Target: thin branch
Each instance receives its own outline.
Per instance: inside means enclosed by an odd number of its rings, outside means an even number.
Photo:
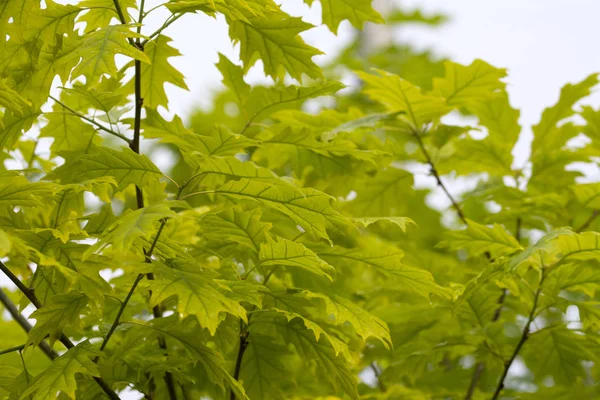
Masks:
[[[104,350],[118,325],[119,325],[121,317],[137,286],[141,280],[146,274],[142,273],[137,276],[137,277],[121,305],[113,322],[109,330],[100,347],[100,350]],[[152,244],[149,251],[145,255],[145,262],[150,264],[151,257],[159,238],[166,223],[166,220],[163,220],[155,236]]]
[[[150,13],[161,7],[162,7],[169,3],[168,2],[166,3],[162,3],[155,6],[146,11],[144,11],[144,17],[148,16]]]
[[[185,14],[181,13],[176,15],[174,14],[169,17],[163,24],[163,25],[141,42],[141,45],[144,45],[159,35],[167,28],[173,23],[183,16]]]
[[[544,270],[542,269],[539,285],[534,298],[533,305],[526,323],[524,327],[519,341],[509,360],[505,364],[503,372],[498,382],[498,384],[491,400],[495,400],[499,397],[500,393],[504,387],[504,381],[510,368],[529,336],[531,323],[533,322],[536,312],[539,298],[545,277],[544,274]]]
[[[581,232],[588,228],[593,221],[600,215],[600,210],[594,210],[592,214],[590,216],[581,226],[574,230],[578,233]]]
[[[242,319],[240,319],[240,331],[239,338],[240,338],[238,351],[233,378],[237,381],[239,380],[243,358],[246,350],[249,344],[249,339],[248,341],[249,333],[247,327]],[[230,400],[235,400],[236,398],[235,392],[231,389],[230,396]],[[251,317],[252,316],[248,316],[248,323]]]
[[[25,347],[24,343],[23,345],[21,345],[13,347],[0,351],[0,355],[8,354],[14,352],[19,351],[19,352],[23,350]]]
[[[111,326],[100,347],[100,350],[103,351],[107,345],[115,330],[119,324],[122,315],[125,309],[137,286],[141,280],[144,276],[144,274],[139,274],[136,278],[126,297],[123,301]],[[98,359],[97,357],[95,361]]]
[[[416,139],[419,147],[421,150],[426,160],[428,165],[430,166],[431,174],[436,180],[438,185],[444,192],[450,201],[457,214],[464,224],[468,226],[468,222],[462,210],[457,202],[454,198],[450,193],[447,188],[444,184],[435,166],[431,157],[425,147],[420,135],[418,131],[412,131],[413,135]]]
[[[369,364],[369,366],[372,370],[376,379],[377,385],[379,389],[382,393],[386,393],[387,389],[385,385],[381,380],[380,377],[381,377],[381,373],[379,369],[376,365],[375,362],[373,362]]]
[[[129,145],[132,151],[139,154],[140,152],[140,143],[141,121],[141,116],[143,105],[143,99],[141,95],[141,63],[138,59],[134,61],[135,77],[135,105],[134,128],[134,134],[133,138],[130,142]],[[137,208],[139,209],[144,207],[144,203],[143,194],[140,187],[136,185],[136,192]],[[143,52],[143,46],[136,44],[136,46]]]
[[[117,132],[110,129],[90,118],[76,111],[65,104],[56,98],[51,95],[48,97],[67,110],[74,115],[92,124],[101,130],[117,137],[123,140],[128,143],[130,143],[130,139],[123,135]]]
[[[251,315],[248,315],[247,324],[240,318],[240,332],[239,336],[240,338],[237,357],[236,358],[236,362],[233,377],[236,381],[239,381],[239,377],[241,372],[241,368],[245,352],[249,344],[249,337],[250,333],[248,329],[252,315],[251,313],[255,310],[255,307],[251,307],[253,308],[247,312]],[[263,281],[263,285],[266,286],[268,282],[272,275],[272,272],[278,267],[274,267],[268,274]],[[233,390],[231,390],[230,395],[230,400],[235,400],[236,398],[235,394]]]
[[[475,367],[469,386],[467,393],[465,397],[465,400],[470,400],[472,397],[474,393],[477,386],[477,384],[483,372],[484,372],[485,366],[483,362],[478,362]]]
[[[0,269],[17,287],[30,301],[35,307],[39,309],[42,305],[42,304],[37,297],[34,292],[23,283],[4,263],[0,261]]]
[[[4,263],[0,262],[0,268],[7,276],[23,293],[32,303],[38,310],[42,305],[38,298],[32,290],[28,288],[8,269]],[[31,325],[18,311],[4,292],[0,290],[0,302],[2,302],[9,312],[27,333],[32,329]],[[120,398],[102,378],[98,377],[93,378],[111,400],[120,400]],[[47,349],[44,348],[44,342],[40,343],[40,348],[52,359],[58,357],[58,355],[46,343]],[[59,339],[62,344],[68,349],[75,347],[72,341],[65,335],[62,333]]]

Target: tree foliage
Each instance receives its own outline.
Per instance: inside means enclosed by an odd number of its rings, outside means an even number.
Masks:
[[[1,290],[0,399],[119,399],[129,389],[148,399],[372,399],[595,398],[599,395],[600,321],[600,185],[582,181],[584,163],[596,164],[600,152],[600,110],[578,104],[599,84],[596,73],[561,90],[558,101],[543,112],[533,131],[530,157],[524,166],[517,166],[512,155],[522,130],[506,89],[506,71],[478,59],[465,66],[394,42],[367,53],[368,36],[359,33],[333,62],[319,66],[313,58],[322,52],[304,41],[302,34],[314,26],[286,12],[272,0],[172,0],[151,9],[143,0],[87,0],[66,6],[49,0],[0,0],[0,269],[8,282]],[[239,61],[217,56],[223,85],[209,110],[197,110],[188,125],[178,116],[166,117],[170,104],[165,83],[187,90],[185,78],[171,63],[180,54],[166,30],[182,17],[200,18],[222,16],[239,51]],[[368,0],[319,1],[323,25],[335,34],[343,22],[358,28],[385,21]],[[438,24],[445,18],[397,10],[387,16],[388,24]],[[148,30],[144,18],[161,7],[171,14],[157,31]],[[260,65],[271,83],[251,86],[244,76],[253,66]],[[155,149],[170,149],[174,165],[159,169]],[[449,184],[455,176],[470,180],[472,188],[460,193]],[[428,201],[430,193],[445,195],[447,208]],[[350,72],[358,86],[339,83]],[[430,175],[424,178],[417,165],[425,165]]]

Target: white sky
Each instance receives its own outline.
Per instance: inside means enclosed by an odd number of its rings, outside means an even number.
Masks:
[[[429,48],[458,62],[467,64],[478,57],[493,65],[509,69],[508,86],[512,104],[521,110],[521,121],[527,134],[529,125],[536,123],[542,110],[556,101],[561,85],[581,80],[593,72],[600,71],[600,52],[593,47],[594,38],[600,37],[598,18],[600,14],[600,1],[590,0],[394,0],[399,4],[410,9],[418,7],[429,13],[442,12],[450,17],[450,22],[438,29],[411,27],[395,32],[396,37],[421,48]],[[208,104],[211,90],[219,86],[221,77],[214,64],[220,51],[235,61],[237,53],[228,38],[226,25],[220,17],[216,20],[200,15],[188,15],[167,30],[167,35],[174,39],[174,44],[185,55],[172,61],[185,75],[190,89],[188,93],[176,88],[168,88],[173,111],[185,116],[198,104]],[[344,22],[338,38],[322,27],[309,31],[305,39],[326,53],[333,54],[348,40],[350,25]],[[282,0],[283,8],[291,14],[302,16],[308,21],[316,24],[320,22],[320,5],[316,2],[311,9],[300,0]],[[517,152],[519,159],[525,158],[530,137],[526,135]],[[147,23],[156,26],[169,14],[157,11]],[[258,81],[262,76],[259,65],[252,70],[249,76],[249,81]],[[596,94],[586,101],[593,105],[600,103],[600,96]],[[154,31],[151,25],[146,31]]]

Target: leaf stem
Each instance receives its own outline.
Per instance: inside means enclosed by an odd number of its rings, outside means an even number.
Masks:
[[[130,140],[125,136],[117,132],[106,127],[92,119],[87,117],[71,108],[64,103],[59,100],[51,95],[48,97],[67,110],[71,113],[88,122],[92,124],[101,130],[117,137],[123,140],[129,144]]]
[[[438,185],[444,192],[450,201],[457,214],[464,224],[468,226],[468,222],[462,210],[457,202],[444,184],[435,166],[431,157],[425,147],[420,135],[418,131],[413,130],[412,133],[416,139],[419,147],[421,149],[422,153],[426,159],[428,165],[430,166],[431,174],[436,180]]]
[[[0,351],[0,355],[8,354],[14,352],[19,351],[19,352],[25,348],[25,345],[21,345],[13,347]]]
[[[542,267],[540,282],[534,298],[533,305],[526,323],[524,327],[519,341],[509,360],[505,364],[504,369],[500,378],[493,396],[492,396],[491,400],[495,400],[499,397],[500,393],[504,387],[504,382],[510,368],[529,336],[531,323],[533,322],[537,310],[538,302],[545,276],[544,275],[544,270]]]
[[[167,28],[173,23],[183,16],[185,14],[181,13],[176,15],[172,14],[163,24],[163,25],[141,42],[141,46],[146,44],[151,40],[152,40],[159,35]]]

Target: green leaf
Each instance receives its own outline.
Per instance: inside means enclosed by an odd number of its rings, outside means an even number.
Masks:
[[[55,185],[48,182],[30,182],[25,178],[21,176],[5,177],[0,179],[0,205],[14,207],[34,207],[42,205],[43,199],[48,197],[55,191]]]
[[[91,125],[84,123],[80,117],[71,113],[57,109],[56,111],[44,114],[49,123],[40,130],[40,137],[52,137],[54,140],[52,144],[52,151],[59,151],[64,150],[69,151],[83,151],[89,147],[92,143],[97,142],[99,138]]]
[[[244,109],[250,94],[251,87],[244,80],[244,73],[241,67],[234,64],[226,57],[223,54],[219,53],[219,61],[216,65],[223,77],[222,83],[233,92],[239,105]]]
[[[0,106],[5,108],[17,114],[21,114],[24,108],[31,105],[28,101],[19,95],[19,93],[10,88],[6,83],[6,81],[0,79]]]
[[[292,360],[286,360],[285,357],[290,355],[289,349],[284,345],[274,342],[272,338],[259,333],[253,333],[248,346],[244,355],[240,376],[240,380],[243,384],[248,395],[252,398],[268,400],[277,400],[285,397],[285,393],[282,387],[284,383],[288,383],[290,379],[289,367]]]
[[[374,113],[376,114],[371,114],[355,119],[343,123],[330,130],[325,132],[321,135],[321,139],[326,142],[335,139],[341,132],[352,132],[362,128],[374,128],[378,126],[381,121],[391,120],[400,113]]]
[[[186,90],[189,90],[185,82],[182,74],[169,63],[168,59],[171,57],[181,56],[180,52],[168,44],[172,41],[168,36],[160,35],[145,45],[145,51],[150,63],[142,65],[141,72],[141,91],[145,107],[156,108],[163,105],[168,110],[168,99],[164,87],[164,83],[169,83]]]
[[[4,150],[6,149],[11,150],[15,145],[22,134],[30,130],[34,122],[38,119],[40,112],[31,107],[27,107],[21,114],[15,114],[10,111],[6,111],[0,124],[0,149]]]
[[[112,20],[117,18],[113,0],[83,0],[78,4],[83,8],[88,8],[87,12],[78,18],[78,22],[86,22],[85,32],[90,32],[100,28],[106,27]],[[136,8],[136,0],[119,0],[119,4],[124,11],[131,8]],[[131,23],[131,18],[128,12],[124,12],[124,16],[127,23]]]
[[[182,345],[188,355],[201,364],[210,380],[216,383],[223,389],[227,386],[235,393],[235,396],[241,400],[249,400],[241,384],[228,373],[225,365],[225,361],[222,354],[203,344],[194,333],[183,331],[178,324],[172,324],[173,320],[166,320],[162,324],[158,321],[151,324],[140,322],[131,323],[146,329],[150,329],[174,339]]]
[[[312,57],[322,53],[318,50],[306,44],[302,39],[299,34],[313,27],[309,24],[296,17],[291,17],[282,12],[272,12],[267,19],[249,15],[247,21],[241,20],[229,21],[230,28],[229,33],[232,40],[240,45],[240,58],[244,65],[243,69],[245,74],[260,59],[263,63],[265,74],[277,80],[283,79],[286,72],[294,79],[301,81],[304,74],[311,78],[322,78],[321,69],[312,61]]]
[[[532,145],[532,158],[535,158],[547,151],[554,150],[563,146],[569,138],[564,135],[557,134],[557,123],[574,114],[573,107],[576,102],[589,95],[591,90],[598,82],[598,74],[592,74],[582,81],[576,84],[567,84],[562,88],[558,102],[553,106],[545,109],[539,123],[532,127],[534,138]]]
[[[592,260],[596,258],[600,252],[600,233],[595,232],[575,233],[569,228],[556,229],[543,236],[538,242],[528,248],[520,254],[511,258],[508,264],[508,269],[513,271],[526,266],[533,266],[537,268],[555,268],[563,264],[573,261]]]
[[[449,111],[442,96],[426,95],[422,93],[421,89],[398,76],[381,70],[374,70],[378,75],[374,75],[363,72],[358,72],[359,77],[368,85],[364,91],[371,99],[384,105],[390,113],[401,113],[400,118],[406,120],[412,130],[419,132],[424,124],[438,119]]]
[[[65,62],[71,60],[79,62],[72,72],[72,79],[83,75],[86,79],[87,85],[91,87],[95,86],[103,75],[107,74],[112,77],[118,77],[118,71],[115,62],[115,55],[120,54],[149,64],[150,61],[147,55],[130,44],[126,39],[139,37],[136,33],[131,30],[132,26],[122,25],[110,25],[90,33],[84,35],[69,48],[65,57]]]
[[[234,155],[243,151],[244,148],[258,145],[258,142],[241,135],[235,135],[227,128],[223,126],[215,126],[211,136],[202,135],[196,134],[186,128],[180,118],[175,116],[172,121],[167,121],[161,117],[159,112],[146,108],[146,117],[143,121],[144,136],[148,138],[155,138],[164,143],[174,144],[192,165],[196,165],[195,157],[189,157],[188,154],[200,153],[206,155],[225,156]]]
[[[70,349],[66,353],[55,359],[49,367],[41,373],[37,375],[26,391],[22,394],[21,399],[25,399],[34,394],[33,398],[36,400],[45,400],[56,399],[58,392],[62,392],[71,399],[75,399],[75,394],[77,387],[76,376],[79,375],[98,377],[100,376],[97,365],[91,359],[102,354],[102,353],[89,343],[85,341]]]
[[[331,206],[331,197],[325,193],[309,188],[300,189],[282,185],[275,185],[266,182],[244,179],[237,181],[230,181],[213,192],[242,200],[252,200],[285,214],[305,230],[316,238],[329,240],[327,229],[347,230],[348,222],[336,211]]]
[[[548,375],[552,377],[557,384],[570,386],[575,384],[587,375],[581,361],[587,360],[597,362],[600,348],[597,342],[590,338],[578,334],[573,331],[562,326],[549,326],[530,335],[524,347],[524,354],[525,362],[535,375],[537,381],[541,381]]]
[[[176,213],[172,211],[169,203],[157,203],[135,210],[127,210],[113,223],[104,231],[98,241],[85,252],[86,257],[96,252],[101,252],[110,246],[112,252],[121,253],[125,253],[133,246],[135,241],[141,238],[151,240],[154,236],[158,228],[158,222],[163,219],[175,217]]]
[[[380,171],[372,178],[366,178],[358,182],[355,189],[356,193],[356,198],[349,202],[345,206],[352,211],[352,215],[363,217],[380,217],[397,216],[403,212],[402,207],[398,200],[403,198],[413,192],[413,175],[407,171],[395,168],[389,168]]]
[[[319,276],[328,278],[329,280],[333,280],[332,275],[335,269],[326,262],[321,259],[312,251],[300,243],[285,239],[276,239],[260,245],[259,261],[261,266],[274,268],[280,266],[285,266],[302,269]]]
[[[36,320],[36,324],[30,332],[27,343],[36,346],[48,336],[51,345],[59,338],[67,326],[78,330],[83,333],[80,326],[80,314],[87,304],[87,298],[84,294],[73,291],[67,294],[54,296],[39,309],[33,312],[30,317]]]
[[[157,264],[154,269],[157,280],[149,281],[142,284],[151,289],[152,295],[150,302],[152,306],[160,304],[167,299],[176,295],[178,299],[177,306],[178,313],[184,317],[191,315],[195,315],[201,326],[205,328],[214,336],[219,325],[223,318],[223,314],[228,314],[246,321],[247,319],[245,309],[237,302],[227,298],[223,292],[230,290],[227,286],[219,284],[214,280],[202,275],[199,271],[188,271],[168,267]]]
[[[340,138],[329,141],[321,141],[317,140],[314,130],[303,128],[301,130],[283,123],[272,128],[274,135],[262,142],[262,146],[268,154],[272,149],[281,148],[283,144],[307,150],[318,155],[330,158],[337,158],[347,156],[360,160],[367,161],[371,161],[382,153],[375,151],[360,150],[354,142]],[[293,154],[297,154],[299,149],[292,149]]]
[[[163,176],[161,172],[146,155],[137,154],[128,148],[123,148],[119,151],[110,148],[99,146],[91,146],[87,153],[72,158],[62,166],[56,169],[49,174],[49,178],[59,178],[62,183],[79,183],[92,179],[102,177],[114,177],[120,190],[125,190],[129,185],[134,184],[142,187],[154,180]]]
[[[364,228],[368,227],[369,225],[377,223],[381,221],[386,221],[396,225],[405,232],[408,225],[415,224],[414,221],[409,218],[405,217],[365,217],[361,218],[351,218],[351,221],[355,223],[355,224]]]
[[[585,184],[578,184],[573,187],[573,191],[578,201],[586,208],[592,209],[596,209],[600,208],[600,183],[589,183]]]
[[[381,320],[349,300],[339,296],[329,296],[327,303],[327,310],[329,315],[333,316],[337,324],[342,325],[348,323],[352,326],[356,333],[365,341],[370,338],[374,338],[382,342],[385,347],[389,349],[393,346],[389,330],[386,324]]]
[[[499,224],[494,224],[491,227],[468,220],[467,228],[463,230],[449,232],[445,235],[446,239],[438,245],[451,251],[456,251],[460,249],[464,249],[473,257],[479,256],[488,253],[492,259],[502,256],[509,255],[519,251],[523,249],[516,239]]]
[[[257,257],[260,250],[260,245],[267,240],[269,230],[272,224],[260,221],[262,213],[260,209],[256,209],[245,211],[238,207],[234,207],[215,214],[208,214],[202,217],[199,224],[204,232],[203,237],[214,246],[227,246],[223,253],[236,252],[241,252],[240,246],[250,251]]]
[[[355,28],[362,29],[365,22],[383,23],[385,21],[380,14],[372,8],[370,0],[334,0],[330,1],[320,1],[322,9],[323,23],[327,25],[333,33],[337,34],[339,24],[344,20],[348,20]],[[312,5],[314,0],[304,0],[307,4]]]
[[[335,391],[347,394],[350,398],[354,399],[358,398],[356,386],[357,381],[345,359],[341,355],[337,355],[335,350],[325,337],[316,340],[313,334],[310,330],[306,329],[300,320],[296,320],[279,326],[279,330],[283,337],[286,343],[292,344],[295,348],[297,353],[300,354],[305,363],[311,363],[311,360],[318,360],[317,366],[317,375],[329,377],[324,383],[327,387],[332,387]]]
[[[200,172],[197,174],[204,175],[217,175],[226,177],[228,179],[237,179],[246,178],[250,180],[265,181],[271,181],[277,184],[286,184],[286,182],[278,177],[268,169],[260,167],[253,163],[248,161],[244,162],[235,157],[219,157],[213,156],[209,157],[201,156],[197,158],[197,164]]]
[[[396,291],[409,293],[429,299],[430,294],[439,292],[440,288],[435,283],[432,276],[428,271],[414,267],[403,265],[402,260],[404,254],[401,250],[386,246],[355,248],[346,249],[338,246],[331,248],[320,247],[314,252],[322,259],[339,268],[345,266],[347,271],[351,271],[355,268],[360,267],[367,267],[377,272],[383,276],[389,284],[389,288]]]
[[[21,39],[26,41],[37,38],[48,44],[55,44],[59,36],[72,33],[74,29],[75,18],[83,9],[66,3],[66,5],[58,4],[53,1],[48,0],[44,9],[40,9],[37,7],[27,7],[26,20],[22,21],[21,32]]]
[[[259,122],[267,118],[277,111],[296,107],[303,102],[309,99],[327,95],[331,95],[344,88],[343,84],[333,81],[327,81],[309,86],[298,86],[292,85],[284,87],[257,87],[252,89],[246,106],[243,110],[247,121],[246,125]]]
[[[447,104],[454,107],[466,107],[479,104],[490,100],[503,91],[505,87],[505,83],[500,80],[506,76],[506,70],[493,67],[489,64],[481,60],[475,60],[470,65],[465,66],[449,61],[445,61],[445,74],[444,78],[434,78],[433,87],[434,85],[433,93],[446,99]]]

